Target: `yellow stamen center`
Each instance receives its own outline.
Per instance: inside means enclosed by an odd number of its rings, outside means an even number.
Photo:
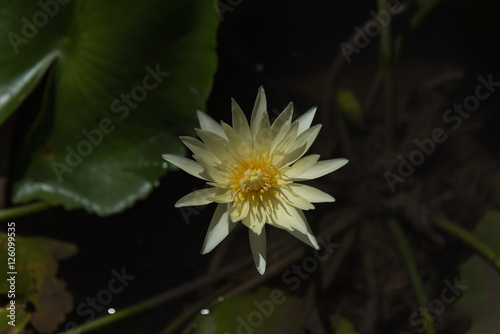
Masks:
[[[272,185],[272,181],[274,180],[274,176],[270,172],[269,168],[262,168],[251,166],[243,172],[239,181],[240,189],[244,192],[259,191],[262,193],[268,190]]]
[[[264,159],[253,159],[249,161],[241,161],[241,163],[238,167],[234,168],[231,179],[232,187],[233,187],[232,191],[237,194],[236,202],[243,200],[249,200],[251,199],[256,200],[267,193],[270,190],[278,186],[279,173],[276,168],[269,164],[269,162]]]

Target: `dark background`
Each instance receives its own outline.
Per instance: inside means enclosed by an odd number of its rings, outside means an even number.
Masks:
[[[500,82],[498,63],[500,50],[498,20],[500,5],[493,1],[443,1],[409,37],[395,71],[396,98],[399,115],[396,147],[388,150],[383,144],[383,101],[376,97],[361,126],[346,122],[354,149],[347,153],[339,140],[334,91],[340,88],[352,90],[363,104],[366,100],[378,66],[378,37],[333,76],[328,76],[340,51],[339,44],[348,39],[356,26],[361,26],[375,7],[374,1],[245,1],[224,14],[218,37],[218,69],[206,111],[215,119],[230,123],[230,99],[234,97],[249,117],[259,85],[265,86],[271,119],[275,108],[280,111],[292,100],[295,104],[295,117],[316,104],[319,108],[314,123],[323,123],[323,129],[310,152],[321,153],[323,159],[342,157],[359,162],[359,171],[352,162],[326,182],[318,181],[311,183],[336,197],[337,203],[318,205],[318,210],[306,214],[315,234],[323,228],[316,222],[329,213],[339,217],[349,211],[362,213],[357,222],[360,236],[344,262],[338,278],[318,302],[324,314],[339,313],[349,318],[361,333],[399,333],[402,329],[414,333],[417,328],[408,326],[408,317],[416,308],[407,278],[392,279],[405,276],[404,267],[388,265],[399,258],[393,246],[389,247],[380,223],[387,214],[393,214],[405,221],[404,228],[416,252],[416,257],[430,295],[440,292],[442,278],[453,278],[459,265],[470,253],[466,247],[432,227],[433,218],[444,215],[471,229],[487,209],[498,208],[500,203],[498,161],[499,92],[494,93],[464,125],[406,182],[398,185],[395,193],[390,192],[382,175],[385,168],[397,169],[397,155],[410,152],[412,139],[428,137],[429,129],[443,125],[440,119],[445,110],[471,93],[477,84],[477,76],[491,74]],[[205,275],[215,253],[203,256],[199,254],[215,205],[200,209],[186,219],[181,211],[173,206],[178,199],[195,188],[202,188],[204,183],[180,171],[166,176],[148,199],[140,202],[133,208],[112,217],[97,217],[78,210],[68,212],[58,209],[16,221],[19,235],[40,235],[75,243],[79,250],[77,255],[60,263],[58,277],[63,280],[74,297],[75,307],[108,286],[112,269],[119,271],[123,267],[136,278],[108,306],[118,310]],[[186,295],[177,300],[97,331],[97,333],[156,333],[198,299],[215,289],[214,285]],[[381,297],[391,310],[383,313],[380,306],[372,328],[368,330],[363,323],[366,298],[364,252],[372,254]],[[222,259],[221,267],[235,259],[251,257],[245,228],[236,228],[224,242],[233,246]],[[448,308],[437,325],[440,333],[464,333],[469,325],[467,318]],[[15,144],[29,125],[29,111],[25,110],[3,128],[15,130],[11,155],[15,157]],[[395,33],[405,27],[417,7],[411,7],[406,13],[392,19]],[[66,320],[82,323],[87,320],[73,312]],[[289,291],[276,276],[269,284]],[[287,239],[297,247],[303,247],[289,235],[274,234]],[[433,182],[449,176],[453,185]],[[395,283],[401,283],[392,294],[384,294]],[[425,90],[437,79],[442,79],[444,83]],[[489,162],[487,178],[480,163]],[[421,203],[408,213],[409,203]],[[366,242],[366,232],[374,239]],[[408,298],[397,298],[404,293]]]

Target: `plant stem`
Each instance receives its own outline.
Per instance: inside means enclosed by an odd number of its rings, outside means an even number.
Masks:
[[[8,221],[13,220],[45,211],[54,207],[42,202],[29,203],[31,204],[22,205],[6,209],[0,211],[0,221]]]
[[[427,325],[426,330],[426,334],[436,334],[432,318],[427,307],[427,299],[422,281],[421,281],[413,255],[407,240],[398,223],[394,219],[390,218],[387,223],[390,231],[396,243],[408,271],[417,299],[423,318]]]
[[[391,25],[387,24],[381,28],[380,41],[380,65],[382,69],[382,74],[384,85],[384,106],[385,110],[386,134],[385,139],[387,148],[394,146],[396,121],[396,113],[394,99],[393,60],[392,33]],[[377,0],[377,6],[379,11],[386,9],[388,0]]]
[[[500,256],[492,249],[487,245],[480,240],[471,232],[457,225],[446,219],[439,219],[437,222],[437,226],[448,232],[458,238],[465,243],[475,250],[485,259],[489,262],[496,271],[500,273]]]
[[[424,2],[420,8],[416,12],[412,17],[407,27],[399,34],[395,40],[394,45],[394,62],[398,61],[400,57],[403,45],[405,41],[412,32],[414,32],[421,23],[432,11],[442,0],[429,0]]]

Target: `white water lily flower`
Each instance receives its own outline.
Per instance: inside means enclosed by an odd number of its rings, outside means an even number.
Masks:
[[[310,127],[316,110],[314,107],[292,122],[293,106],[291,102],[271,125],[266,109],[266,98],[262,86],[259,90],[249,125],[243,112],[236,102],[232,100],[232,127],[223,122],[219,124],[203,112],[197,111],[201,129],[195,129],[202,141],[191,137],[179,137],[182,141],[193,153],[194,160],[171,154],[163,154],[164,159],[190,174],[206,181],[211,187],[192,192],[181,198],[174,206],[179,207],[204,205],[214,202],[218,204],[210,224],[201,253],[205,254],[211,251],[226,237],[239,221],[249,228],[249,240],[256,267],[261,275],[266,271],[266,234],[264,226],[266,223],[287,231],[302,241],[319,250],[319,246],[302,211],[315,208],[312,203],[331,202],[335,200],[332,196],[313,187],[295,182],[318,178],[334,171],[345,165],[349,160],[339,159],[319,161],[319,155],[304,155],[318,135],[321,125]]]

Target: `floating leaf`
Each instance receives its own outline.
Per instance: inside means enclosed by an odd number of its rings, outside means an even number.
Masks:
[[[55,330],[58,324],[64,321],[65,315],[71,312],[73,303],[72,297],[65,289],[65,285],[55,277],[58,266],[58,261],[73,256],[76,252],[76,245],[41,237],[24,237],[9,235],[15,238],[14,242],[15,252],[15,263],[13,268],[8,268],[13,272],[17,272],[13,276],[15,280],[15,300],[17,305],[24,303],[26,299],[33,303],[35,310],[31,316],[31,323],[39,332],[47,332]],[[8,251],[9,243],[8,235],[0,231],[0,263],[7,263],[10,256]],[[0,280],[0,294],[7,295],[10,287],[8,280]]]
[[[39,200],[69,208],[82,208],[100,215],[109,215],[125,209],[151,192],[155,182],[167,172],[161,154],[167,152],[181,154],[185,152],[177,136],[192,129],[196,109],[202,109],[209,92],[216,66],[215,37],[219,20],[211,2],[201,0],[167,1],[162,0],[106,2],[96,0],[18,1],[0,0],[0,124],[8,117],[45,77],[45,92],[38,117],[21,149],[13,192],[13,202],[18,203]]]
[[[477,255],[472,255],[460,268],[461,275],[460,282],[468,287],[456,304],[457,309],[468,315],[472,321],[472,325],[467,334],[473,334],[496,333],[500,325],[500,277],[498,272],[493,269],[490,265]],[[486,214],[484,218],[479,222],[473,234],[491,248],[496,254],[500,255],[500,212],[493,211]]]

